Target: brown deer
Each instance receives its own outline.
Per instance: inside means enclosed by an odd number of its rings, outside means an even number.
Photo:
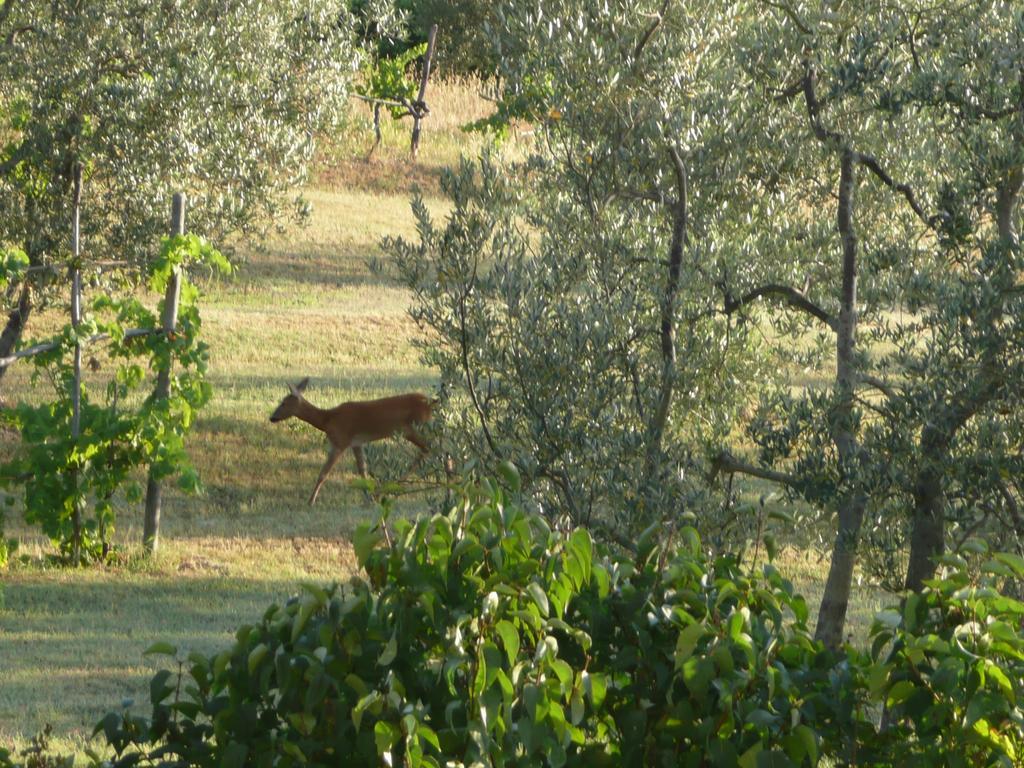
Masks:
[[[331,445],[328,457],[321,471],[309,501],[310,506],[314,503],[327,475],[347,448],[352,448],[358,470],[364,478],[368,472],[362,445],[392,436],[397,433],[420,449],[416,464],[428,453],[427,444],[415,430],[414,425],[426,422],[431,417],[432,407],[437,403],[417,392],[369,401],[348,401],[330,409],[320,409],[304,399],[303,394],[309,382],[308,376],[296,385],[288,385],[289,392],[270,417],[270,421],[275,423],[294,416],[325,433]]]

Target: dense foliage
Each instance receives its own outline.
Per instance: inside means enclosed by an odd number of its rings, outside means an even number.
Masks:
[[[654,7],[616,5],[591,12],[586,4],[523,4],[507,8],[499,34],[517,54],[506,59],[509,99],[527,93],[541,138],[526,161],[508,164],[486,155],[478,164],[466,162],[444,180],[454,211],[439,225],[423,205],[414,205],[420,238],[388,243],[396,269],[417,298],[412,315],[427,332],[426,360],[441,371],[442,387],[456,399],[445,412],[452,452],[491,462],[513,460],[542,504],[578,524],[611,524],[622,536],[639,532],[663,510],[680,510],[701,495],[700,445],[723,439],[759,368],[749,326],[739,326],[715,311],[721,292],[702,276],[718,260],[719,230],[738,194],[717,181],[742,173],[740,143],[728,120],[735,106],[730,99],[736,64],[719,49],[740,32],[736,19],[723,8],[673,6],[665,34],[648,34]]]
[[[538,139],[523,162],[467,161],[445,184],[454,212],[440,225],[417,202],[418,238],[389,244],[397,271],[418,299],[412,313],[429,335],[424,359],[439,368],[452,405],[444,413],[453,448],[483,462],[514,461],[543,508],[627,541],[655,517],[696,512],[701,530],[735,549],[757,534],[741,490],[773,484],[805,519],[798,534],[833,550],[817,633],[831,645],[840,645],[856,564],[885,587],[920,589],[941,554],[980,532],[1012,550],[1022,549],[1023,356],[1019,194],[1024,183],[1024,81],[1011,63],[1024,60],[1024,12],[1003,2],[830,4],[645,2],[613,5],[595,0],[502,3],[490,36],[500,50],[503,93],[492,127],[521,115],[533,121]]]
[[[226,272],[231,269],[224,257],[195,235],[167,238],[149,270],[149,289],[162,294],[173,273],[180,277],[179,319],[174,333],[155,332],[161,327],[162,303],[155,314],[133,295],[118,300],[102,294],[92,302],[92,310],[77,327],[68,322],[52,340],[54,347],[31,358],[37,377],[45,376],[53,385],[55,400],[34,405],[25,402],[0,413],[3,422],[19,432],[22,441],[11,460],[0,466],[0,483],[6,488],[20,487],[24,495],[25,521],[39,527],[58,547],[64,559],[104,559],[109,553],[119,491],[126,503],[141,500],[141,489],[133,478],[133,469],[148,466],[156,479],[178,475],[185,490],[196,490],[199,481],[185,451],[184,438],[194,421],[196,411],[210,399],[210,386],[205,380],[209,348],[199,339],[201,327],[197,288],[188,278],[188,268],[200,265]],[[115,369],[99,402],[82,381],[79,434],[72,431],[74,375],[72,360],[76,343],[107,339],[103,351],[86,345],[89,358],[100,365],[96,356],[108,358]],[[172,369],[170,395],[166,398],[139,393],[153,386],[145,371]],[[151,334],[127,334],[130,329],[155,329]]]
[[[901,746],[900,764],[913,768],[939,765],[960,766],[1018,766],[1024,757],[1024,604],[1001,594],[996,587],[1006,580],[1019,584],[1024,577],[1024,559],[1017,555],[999,552],[972,568],[960,556],[946,556],[951,573],[922,592],[910,594],[900,609],[880,613],[872,630],[874,657],[879,661],[871,676],[872,691],[884,701],[891,726],[887,738]],[[985,552],[984,545],[973,550]]]
[[[5,296],[13,312],[0,339],[0,355],[11,354],[34,308],[63,276],[69,259],[70,193],[74,166],[84,164],[87,216],[81,233],[88,252],[127,262],[126,273],[144,278],[146,258],[166,230],[165,203],[175,191],[186,190],[190,200],[190,227],[221,243],[225,234],[240,231],[264,232],[286,217],[300,215],[307,209],[297,190],[306,177],[317,141],[337,128],[344,115],[356,61],[351,17],[344,2],[294,0],[167,3],[126,0],[101,3],[30,0],[0,3],[0,247],[18,246],[38,269]]]
[[[1019,557],[998,555],[975,570],[963,561],[950,561],[951,575],[899,610],[881,613],[874,629],[874,654],[828,651],[808,635],[806,603],[771,564],[752,574],[731,558],[706,558],[694,530],[653,528],[640,537],[636,557],[609,556],[584,530],[555,531],[542,516],[524,512],[513,493],[488,480],[460,489],[448,514],[362,526],[354,540],[363,573],[342,586],[307,586],[284,606],[271,606],[258,623],[239,628],[233,646],[208,658],[158,642],[148,652],[172,656],[177,663],[151,680],[152,717],[112,712],[96,728],[117,751],[116,765],[258,766],[265,765],[367,765],[458,765],[815,766],[825,759],[843,764],[888,765],[911,758],[915,765],[1012,765],[1024,737],[1020,710],[1023,604],[1001,596],[993,585],[1024,574]],[[884,728],[877,721],[883,702],[889,707]],[[517,475],[506,467],[505,480],[515,488]],[[991,662],[977,653],[991,648]]]

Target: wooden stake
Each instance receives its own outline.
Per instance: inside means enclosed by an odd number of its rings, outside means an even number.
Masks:
[[[155,477],[151,466],[148,479],[143,536],[143,545],[149,552],[155,552],[158,547],[158,542],[162,497],[162,490],[159,481]],[[163,331],[169,337],[176,328],[180,291],[180,279],[179,268],[175,268],[166,290],[163,315]],[[185,231],[185,197],[183,193],[176,193],[173,198],[172,211],[171,236],[183,235]],[[170,360],[159,372],[154,397],[159,400],[168,398],[170,391]]]
[[[71,320],[73,328],[77,329],[81,321],[81,281],[80,258],[80,209],[82,182],[82,165],[76,162],[74,169],[73,207],[72,212],[72,233],[71,296]],[[72,404],[72,439],[76,442],[80,435],[81,407],[81,343],[76,341],[74,353]],[[72,542],[72,556],[74,564],[78,565],[80,561],[82,538],[82,509],[76,498],[72,516],[73,533]],[[78,473],[76,469],[73,474],[73,483],[76,488],[78,484]]]

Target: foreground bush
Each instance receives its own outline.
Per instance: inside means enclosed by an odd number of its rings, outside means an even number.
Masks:
[[[804,765],[817,763],[821,739],[813,724],[834,720],[831,669],[807,633],[807,606],[773,568],[749,579],[734,560],[705,561],[693,530],[681,530],[671,551],[654,530],[641,539],[635,559],[600,556],[586,531],[553,532],[542,517],[527,514],[488,482],[466,491],[452,512],[416,522],[396,521],[388,545],[381,527],[360,530],[354,543],[366,576],[326,591],[311,585],[285,606],[272,606],[257,625],[239,628],[235,647],[211,658],[191,655],[180,673],[164,670],[152,680],[153,719],[111,715],[99,726],[122,756],[118,764],[293,765],[462,765]]]
[[[922,594],[910,594],[900,611],[882,611],[872,629],[874,663],[870,683],[874,696],[888,707],[886,737],[905,768],[945,765],[952,766],[1024,766],[1024,635],[1024,604],[999,593],[993,586],[1001,580],[1024,580],[1024,559],[1016,555],[999,553],[980,565],[981,579],[971,580],[967,562],[957,556],[945,557],[951,572],[945,579],[934,581]]]
[[[354,544],[364,575],[325,590],[311,584],[284,606],[271,606],[257,625],[240,627],[233,647],[209,658],[194,653],[151,679],[152,718],[112,713],[97,727],[119,755],[114,765],[243,766],[351,765],[356,766],[764,766],[1019,765],[1024,724],[1018,704],[1024,692],[1023,605],[999,594],[988,581],[1024,577],[1024,561],[998,555],[971,578],[966,562],[951,562],[953,575],[906,601],[901,611],[883,611],[874,627],[872,652],[829,653],[809,637],[805,602],[770,564],[753,577],[730,558],[708,561],[693,530],[648,530],[630,558],[601,553],[584,530],[554,532],[542,517],[526,513],[493,483],[465,488],[450,514],[359,529]],[[150,651],[177,656],[176,648],[160,644]]]

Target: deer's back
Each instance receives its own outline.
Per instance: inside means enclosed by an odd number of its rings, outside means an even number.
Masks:
[[[425,422],[431,417],[431,402],[423,395],[416,392],[373,400],[346,402],[332,409],[331,413],[339,427],[355,442],[362,443],[387,437],[413,424]]]

